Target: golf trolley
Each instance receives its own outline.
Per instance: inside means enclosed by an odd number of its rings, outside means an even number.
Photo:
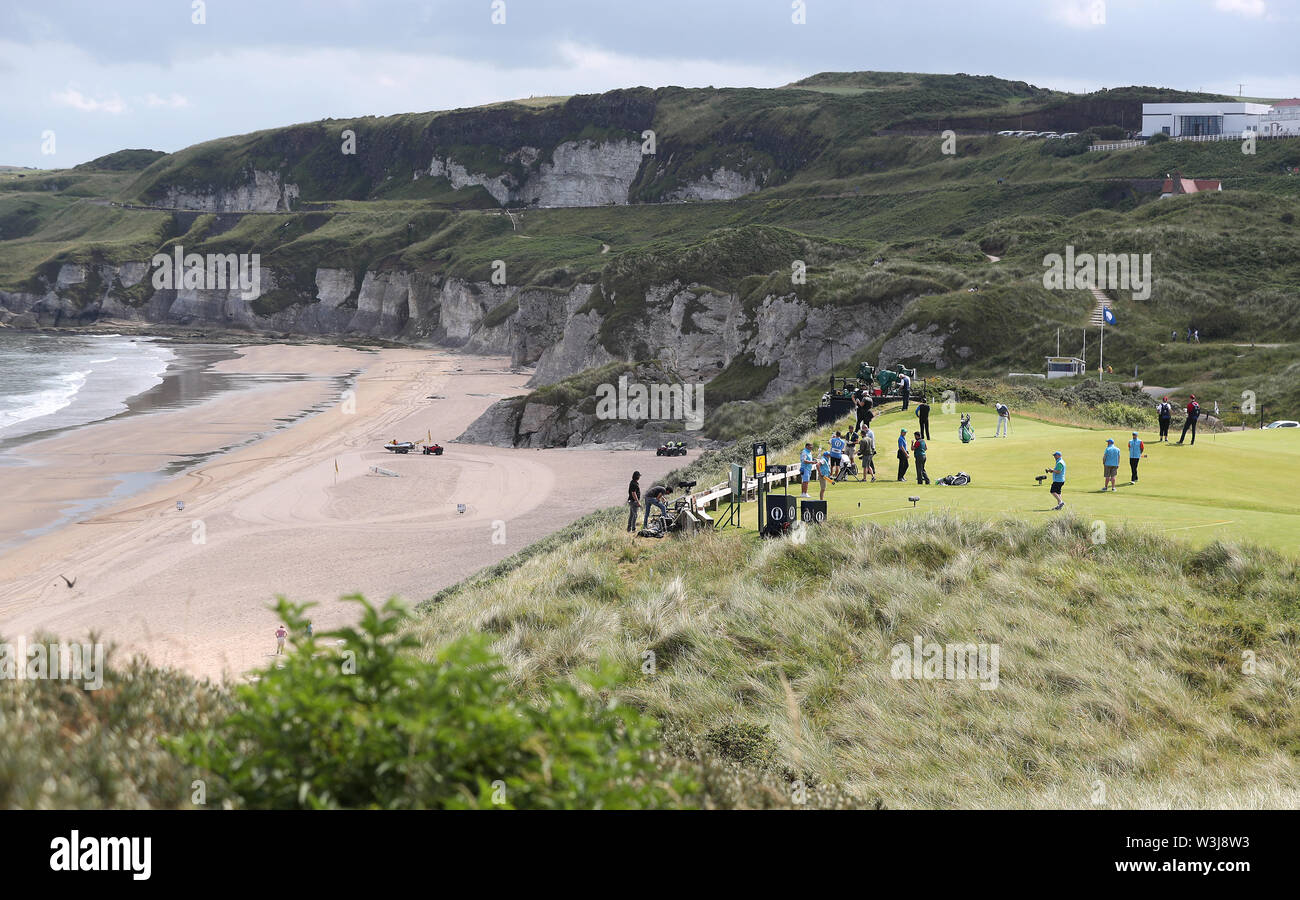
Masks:
[[[837,472],[832,482],[834,485],[844,481],[849,478],[858,476],[858,472],[855,460],[845,455],[840,462]]]

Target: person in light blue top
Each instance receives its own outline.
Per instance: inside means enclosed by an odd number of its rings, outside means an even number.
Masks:
[[[846,446],[846,442],[840,431],[835,431],[834,436],[829,440],[830,448],[829,453],[832,467],[831,472],[832,476],[837,472],[839,467],[842,462]]]
[[[1108,489],[1113,492],[1116,490],[1115,484],[1120,458],[1120,451],[1112,439],[1107,439],[1107,445],[1103,455],[1104,481],[1102,493]]]
[[[819,465],[819,473],[820,495],[819,499],[825,500],[825,491],[831,476],[832,456],[829,450],[822,453]]]
[[[1131,471],[1131,484],[1136,484],[1138,480],[1138,466],[1140,461],[1144,456],[1144,444],[1138,437],[1138,432],[1134,431],[1132,434],[1132,438],[1128,444],[1129,452],[1129,460]]]
[[[813,475],[815,466],[815,459],[812,442],[808,442],[800,453],[800,474],[802,486],[801,498],[805,499],[809,499],[808,489],[808,485]]]
[[[1052,476],[1050,492],[1058,501],[1053,510],[1061,510],[1065,505],[1062,496],[1066,473],[1066,465],[1060,452],[1056,450],[1053,454],[1055,462],[1053,467],[1044,471]]]

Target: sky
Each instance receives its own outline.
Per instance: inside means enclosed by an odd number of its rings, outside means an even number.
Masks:
[[[306,121],[456,108],[537,95],[568,95],[635,86],[780,86],[821,71],[895,71],[988,74],[1072,92],[1135,84],[1217,92],[1259,97],[1300,97],[1300,0],[314,0],[2,0],[0,9],[0,164],[62,169],[125,147],[172,151],[217,137]]]

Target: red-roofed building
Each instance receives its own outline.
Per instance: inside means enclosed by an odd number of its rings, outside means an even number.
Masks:
[[[1162,188],[1161,199],[1176,195],[1197,193],[1211,191],[1222,191],[1221,181],[1206,179],[1191,179],[1183,178],[1180,173],[1175,173],[1172,177],[1166,179]]]

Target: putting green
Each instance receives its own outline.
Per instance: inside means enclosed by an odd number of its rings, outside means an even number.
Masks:
[[[827,486],[828,516],[835,519],[866,519],[883,522],[919,513],[947,511],[958,515],[1044,517],[1056,515],[1046,481],[1040,486],[1033,479],[1053,464],[1052,452],[1060,449],[1067,464],[1066,511],[1097,522],[1139,524],[1201,545],[1217,539],[1253,542],[1291,553],[1300,552],[1300,505],[1295,502],[1300,475],[1300,429],[1278,429],[1198,435],[1196,444],[1153,443],[1158,430],[1139,432],[1148,453],[1139,466],[1139,483],[1129,486],[1128,447],[1131,430],[1119,427],[1099,429],[1056,425],[1012,416],[1010,438],[995,438],[996,414],[986,407],[964,404],[951,414],[932,413],[927,472],[932,481],[962,470],[972,477],[967,486],[917,485],[913,466],[904,483],[897,482],[896,446],[900,428],[907,427],[909,447],[917,423],[912,411],[888,413],[875,419],[877,483],[844,482]],[[1116,492],[1102,493],[1102,456],[1108,436],[1122,449]],[[958,435],[960,413],[970,412],[977,440],[963,446]],[[751,529],[756,525],[756,511],[748,503],[743,522]],[[827,449],[834,427],[820,430],[822,449]],[[798,463],[793,450],[784,456],[772,462]],[[820,496],[816,481],[808,485],[811,497]],[[914,508],[907,498],[920,497]]]

